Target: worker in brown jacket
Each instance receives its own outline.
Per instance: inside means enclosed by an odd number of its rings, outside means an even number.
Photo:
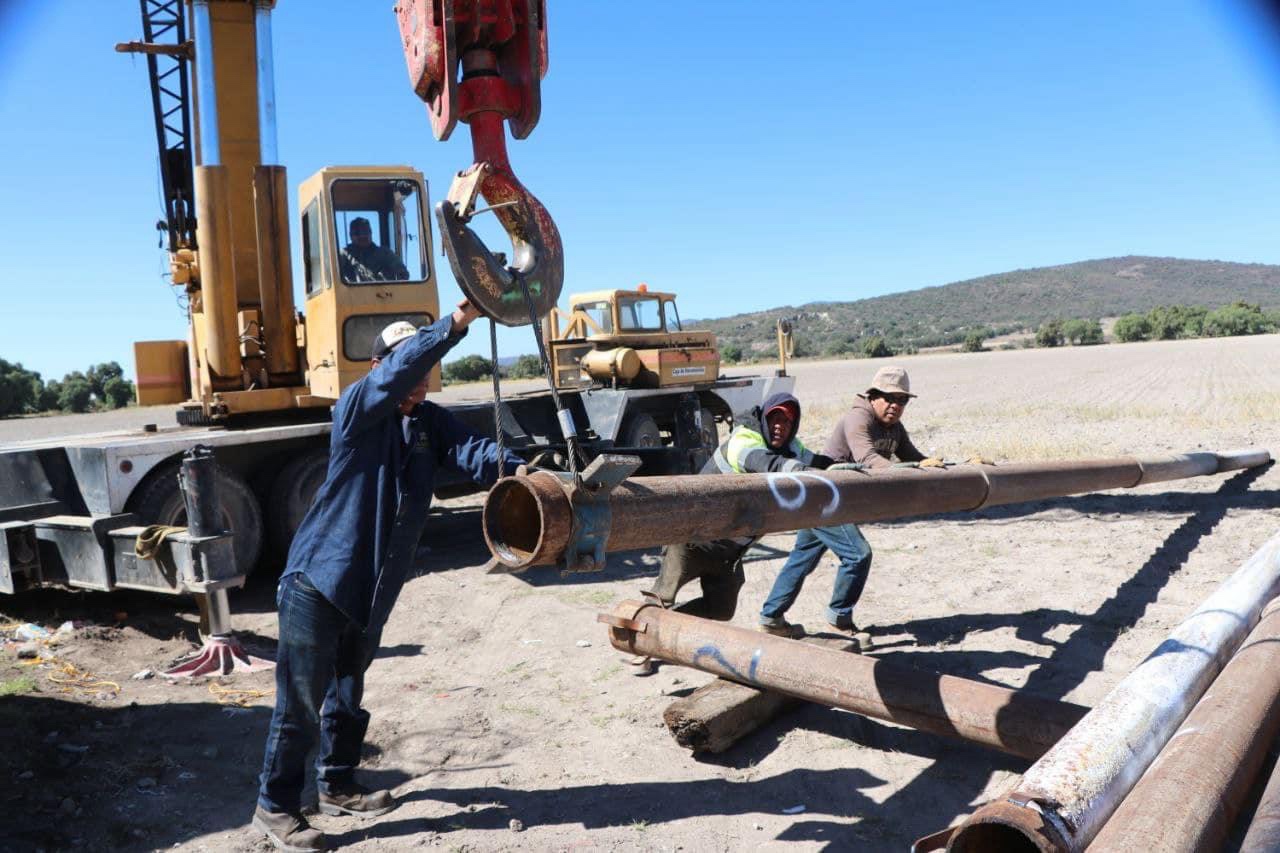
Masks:
[[[834,551],[840,562],[826,618],[832,629],[853,637],[863,649],[870,648],[871,637],[853,622],[852,611],[865,586],[872,559],[871,548],[855,524],[799,530],[796,542],[764,605],[759,619],[761,631],[787,636],[799,636],[804,630],[785,621],[785,614],[798,597],[805,579],[817,566],[827,549]],[[839,421],[822,452],[836,464],[851,467],[856,464],[869,468],[891,467],[895,456],[900,462],[917,463],[924,467],[941,467],[942,461],[925,457],[911,442],[901,419],[905,407],[913,396],[906,371],[902,367],[886,366],[877,371],[869,388],[856,398],[852,407]]]
[[[894,455],[902,462],[919,462],[927,459],[912,443],[901,421],[902,415],[910,399],[916,396],[909,391],[909,378],[904,368],[887,365],[876,372],[871,385],[865,393],[856,397],[849,411],[844,414],[828,439],[823,452],[837,462],[858,463],[870,468],[892,467]]]

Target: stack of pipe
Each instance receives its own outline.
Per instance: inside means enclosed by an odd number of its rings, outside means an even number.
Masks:
[[[1262,620],[1263,608],[1280,593],[1280,533],[1266,543],[1168,636],[1161,645],[1025,773],[1013,792],[978,809],[953,832],[946,849],[955,853],[1033,851],[1127,850],[1146,849],[1166,851],[1212,849],[1223,836],[1276,730],[1280,681],[1280,618],[1273,607]]]

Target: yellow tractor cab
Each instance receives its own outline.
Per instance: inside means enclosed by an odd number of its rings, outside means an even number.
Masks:
[[[572,295],[567,313],[554,308],[547,317],[547,333],[556,383],[559,388],[577,388],[586,385],[650,388],[709,383],[718,379],[720,362],[715,335],[708,331],[686,330],[681,323],[674,293],[650,291],[644,283],[633,290],[604,290]]]

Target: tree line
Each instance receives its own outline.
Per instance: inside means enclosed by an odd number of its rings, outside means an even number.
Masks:
[[[1136,313],[1125,314],[1117,319],[1113,332],[1117,341],[1126,342],[1265,334],[1280,331],[1280,308],[1264,312],[1259,305],[1237,301],[1212,310],[1203,307],[1182,305],[1158,306],[1144,314]]]
[[[123,376],[123,368],[115,361],[90,366],[86,372],[75,371],[64,376],[62,380],[44,381],[39,373],[25,369],[21,363],[12,363],[0,358],[0,417],[56,411],[76,413],[124,407],[133,401],[135,396],[134,384]]]
[[[492,374],[493,364],[492,360],[479,355],[472,354],[442,365],[442,383],[447,384],[472,382],[489,378]],[[509,379],[522,379],[543,377],[544,373],[538,355],[526,354],[518,357],[512,362],[506,365],[500,365],[499,372],[501,377]]]

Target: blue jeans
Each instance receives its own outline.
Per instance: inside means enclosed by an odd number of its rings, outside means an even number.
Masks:
[[[268,811],[299,813],[308,755],[318,739],[317,787],[326,794],[353,782],[370,716],[360,707],[365,672],[377,651],[381,630],[363,631],[317,591],[305,574],[298,572],[282,578],[277,597],[279,637],[276,671],[276,702],[268,734],[260,782],[259,804]]]
[[[850,624],[852,611],[863,590],[868,576],[872,558],[871,547],[854,523],[830,527],[799,530],[794,547],[778,576],[762,609],[760,620],[762,624],[779,623],[798,597],[807,576],[815,570],[827,548],[835,553],[839,561],[833,592],[827,611],[827,619],[831,624],[844,627]]]

